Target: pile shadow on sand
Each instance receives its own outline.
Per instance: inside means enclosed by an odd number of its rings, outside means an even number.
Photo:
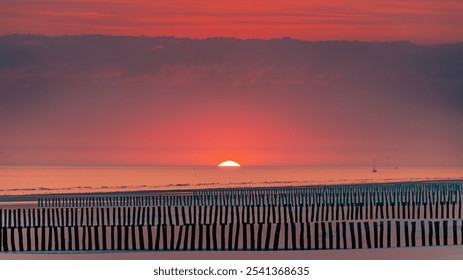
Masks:
[[[335,186],[238,189],[216,189],[181,192],[160,192],[149,195],[58,195],[39,198],[33,208],[20,207],[0,209],[0,252],[78,252],[101,251],[113,252],[140,251],[253,251],[369,249],[463,245],[462,196],[462,181],[448,181]]]

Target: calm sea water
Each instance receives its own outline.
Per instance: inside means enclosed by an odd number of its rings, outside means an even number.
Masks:
[[[216,188],[246,187],[287,186],[318,185],[399,181],[463,179],[463,168],[415,168],[409,167],[397,168],[380,168],[378,173],[373,173],[370,167],[344,167],[333,168],[295,167],[234,167],[230,168],[216,167],[135,167],[130,166],[106,167],[16,167],[2,166],[0,170],[0,196],[9,195],[102,192],[153,190],[170,190]]]

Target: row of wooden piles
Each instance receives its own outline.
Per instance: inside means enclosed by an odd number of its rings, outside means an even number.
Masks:
[[[103,207],[81,208],[0,209],[0,226],[5,227],[73,226],[93,226],[168,225],[187,225],[206,224],[204,225],[238,223],[242,224],[291,223],[302,223],[332,221],[362,221],[397,220],[462,219],[462,209],[458,207],[426,207],[380,207],[349,207],[339,208],[321,207],[317,205],[310,205],[292,206],[286,205],[284,206],[167,206],[145,207]]]
[[[441,205],[449,203],[453,205],[461,203],[461,182],[449,182],[445,183],[411,183],[389,184],[355,185],[316,187],[270,188],[198,190],[190,192],[172,192],[168,194],[159,193],[158,195],[140,196],[133,195],[129,196],[80,196],[76,195],[70,196],[58,196],[38,198],[38,207],[48,208],[75,207],[81,208],[90,207],[143,206],[253,206],[308,205],[332,206],[383,205],[387,204],[392,206],[399,205],[407,205],[426,206],[434,204]]]
[[[140,225],[122,226],[49,226],[35,227],[3,227],[0,231],[0,245],[1,251],[43,251],[66,250],[74,251],[85,250],[305,250],[338,249],[387,248],[424,246],[457,245],[463,245],[462,220],[438,220],[422,221],[416,220],[410,221],[389,220],[377,222],[366,221],[360,222],[281,223],[273,224],[225,224],[169,226],[165,225],[149,226]]]
[[[455,182],[453,183],[416,183],[379,185],[349,186],[261,189],[208,190],[196,191],[191,194],[146,196],[108,196],[80,197],[76,196],[64,197],[41,198],[38,202],[39,208],[58,208],[129,207],[167,207],[167,211],[190,211],[182,209],[194,207],[205,206],[205,211],[219,211],[224,208],[232,212],[234,207],[250,207],[252,213],[257,212],[259,217],[261,212],[278,211],[283,208],[296,216],[300,211],[311,217],[309,221],[326,221],[372,219],[441,219],[462,218],[461,183]]]
[[[207,190],[146,196],[55,196],[39,199],[37,209],[0,209],[0,251],[107,250],[292,250],[382,248],[446,245],[462,245],[463,237],[461,196],[462,182],[446,182],[442,183],[415,183],[348,186],[215,190]]]

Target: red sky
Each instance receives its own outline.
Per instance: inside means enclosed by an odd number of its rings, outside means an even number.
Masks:
[[[462,94],[463,82],[463,48],[461,44],[433,46],[416,45],[408,43],[308,42],[285,39],[267,41],[227,39],[196,40],[169,38],[86,36],[64,37],[10,36],[0,38],[0,165],[137,164],[174,165],[214,165],[226,159],[236,160],[244,165],[370,165],[375,157],[380,165],[403,165],[463,166]]]
[[[463,1],[437,0],[335,0],[331,1],[283,0],[276,1],[222,0],[209,1],[197,0],[144,1],[140,0],[0,0],[0,165],[146,164],[165,165],[214,165],[229,158],[246,165],[369,165],[375,156],[379,164],[393,165],[463,166],[463,120],[463,46],[459,44],[433,46],[427,44],[463,42]],[[251,38],[266,39],[289,37],[302,40],[241,40]],[[56,37],[32,36],[5,36],[9,34],[39,34]],[[239,39],[204,39],[209,37],[231,37]],[[334,40],[338,42],[311,43],[316,40]],[[63,36],[61,35],[101,34],[96,36]],[[360,43],[355,41],[380,41],[384,43]],[[387,44],[382,41],[413,41]],[[131,37],[104,36],[122,35]]]
[[[307,40],[356,40],[383,41],[408,40],[420,43],[433,43],[463,41],[463,2],[458,0],[317,0],[275,0],[218,0],[214,1],[196,0],[175,0],[167,1],[135,0],[2,0],[0,14],[0,34],[43,34],[48,35],[89,34],[168,36],[195,38],[217,37],[258,38],[270,38],[289,37]]]

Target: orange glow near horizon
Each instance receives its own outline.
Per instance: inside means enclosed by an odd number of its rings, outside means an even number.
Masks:
[[[245,166],[369,166],[375,157],[379,163],[391,166],[459,166],[463,164],[463,155],[462,98],[463,36],[463,1],[447,0],[256,0],[197,0],[150,1],[146,0],[3,0],[0,12],[0,165],[112,165],[215,166],[226,159],[233,159]]]

